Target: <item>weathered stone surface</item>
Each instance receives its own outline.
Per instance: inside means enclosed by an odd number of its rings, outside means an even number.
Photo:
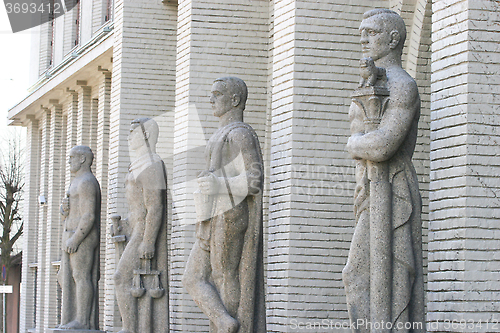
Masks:
[[[349,115],[351,123],[351,135],[346,148],[356,161],[355,215],[356,225],[347,264],[343,271],[343,275],[350,318],[353,323],[372,323],[375,330],[369,325],[359,325],[354,332],[392,332],[391,328],[410,323],[413,329],[397,329],[398,332],[425,332],[422,253],[421,236],[421,201],[416,173],[411,160],[415,147],[420,109],[420,100],[416,83],[401,67],[401,54],[406,34],[404,22],[397,13],[384,9],[377,9],[365,13],[360,27],[362,48],[364,57],[361,62],[361,81],[359,87],[353,94]],[[414,323],[422,323],[419,328]]]
[[[200,174],[198,179],[199,191],[195,194],[198,219],[196,233],[197,238],[190,255],[183,278],[183,285],[210,320],[210,333],[246,333],[266,331],[264,294],[263,265],[262,204],[263,172],[262,156],[257,135],[249,125],[243,122],[243,113],[247,97],[247,86],[242,80],[232,77],[217,79],[213,84],[210,101],[214,111],[214,115],[220,119],[220,127],[210,139],[206,149],[207,169]]]
[[[156,146],[158,135],[158,124],[150,118],[138,118],[132,122],[129,137],[129,147],[133,157],[125,182],[126,196],[130,212],[128,218],[122,219],[118,216],[113,216],[112,240],[117,244],[118,251],[121,255],[114,277],[116,288],[116,295],[123,323],[121,333],[156,333],[168,331],[169,316],[168,297],[166,210],[167,199],[166,194],[166,170],[163,162],[156,152]]]
[[[86,146],[77,146],[70,150],[69,157],[70,171],[74,177],[67,191],[60,208],[61,213],[65,218],[63,225],[61,266],[58,275],[58,279],[62,289],[62,308],[60,329],[98,329],[98,298],[99,258],[100,222],[101,196],[99,183],[90,170],[93,160],[93,154],[90,148]]]

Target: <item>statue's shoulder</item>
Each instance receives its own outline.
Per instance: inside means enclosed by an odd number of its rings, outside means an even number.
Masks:
[[[412,103],[419,98],[418,87],[416,81],[402,68],[398,68],[400,69],[388,71],[388,89],[389,87],[391,97],[402,102],[408,102]]]
[[[256,133],[252,127],[249,124],[241,122],[234,126],[233,127],[227,135],[228,141],[233,142],[244,144],[253,143],[257,137]]]
[[[72,186],[76,186],[79,193],[81,194],[94,195],[98,192],[100,191],[100,186],[98,181],[95,176],[92,172],[86,172],[86,173],[77,178],[76,177],[72,183]]]

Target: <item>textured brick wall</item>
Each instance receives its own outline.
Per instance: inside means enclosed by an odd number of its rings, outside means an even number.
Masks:
[[[100,310],[100,328],[104,327],[104,307],[106,296],[105,297],[109,282],[105,278],[109,276],[106,270],[107,244],[107,234],[108,204],[108,174],[109,152],[107,147],[109,147],[110,121],[110,102],[111,80],[111,72],[105,70],[101,75],[101,81],[98,88],[97,129],[97,136],[96,140],[97,148],[95,151],[95,175],[101,186],[101,196],[102,200],[101,205],[101,265],[100,269],[101,275],[101,279],[99,284],[100,288],[99,292],[100,302],[99,306]]]
[[[49,112],[50,120],[50,138],[48,144],[48,161],[47,190],[45,193],[47,201],[47,220],[42,222],[46,224],[46,233],[41,236],[45,243],[42,246],[46,247],[45,252],[45,258],[43,267],[38,266],[45,272],[43,285],[45,296],[44,303],[40,304],[43,309],[44,318],[43,323],[44,327],[54,327],[59,324],[57,314],[59,310],[56,302],[58,285],[57,280],[57,268],[52,264],[60,260],[61,252],[62,221],[60,211],[60,203],[65,192],[64,183],[64,165],[66,158],[63,146],[62,105],[57,101],[53,101]]]
[[[254,1],[236,4],[230,1],[222,1],[216,2],[199,0],[191,1],[179,1],[178,14],[178,25],[176,83],[174,162],[174,178],[172,186],[175,200],[172,227],[172,330],[180,332],[206,332],[208,322],[183,288],[180,281],[194,240],[194,203],[192,194],[196,189],[195,177],[199,172],[206,169],[203,154],[205,142],[218,126],[218,121],[212,114],[209,98],[213,80],[223,76],[238,76],[248,84],[249,94],[245,115],[245,121],[252,125],[257,132],[262,146],[264,142],[266,118],[269,20],[268,1]]]
[[[36,317],[36,328],[37,332],[44,332],[45,318],[45,313],[42,304],[44,304],[46,295],[45,284],[49,277],[48,275],[46,255],[46,245],[43,241],[46,237],[47,227],[46,223],[47,219],[47,213],[48,205],[43,206],[39,205],[39,211],[37,224],[37,245],[36,249],[37,253],[36,257],[37,273],[37,283],[36,302],[37,306]],[[39,195],[44,195],[47,199],[48,181],[49,152],[50,132],[50,114],[47,109],[45,109],[41,118],[41,124],[40,171],[40,182]]]
[[[90,86],[87,86],[87,81],[77,81],[77,86],[76,90],[78,95],[77,128],[77,145],[83,145],[90,146],[91,106],[91,93],[92,91]]]
[[[177,12],[175,5],[158,1],[134,0],[116,0],[115,7],[113,62],[110,98],[110,128],[108,177],[108,214],[118,213],[125,217],[128,210],[123,189],[123,185],[130,161],[127,140],[131,121],[136,118],[147,116],[157,118],[160,128],[160,141],[166,135],[171,137],[173,130],[173,100],[175,80],[175,31]],[[109,228],[106,246],[106,268],[102,277],[105,281],[104,329],[110,330],[121,326],[119,313],[115,301],[113,276],[116,262],[114,246],[109,240]],[[173,153],[166,148],[158,152],[163,156]]]
[[[25,169],[31,171],[26,173],[25,184],[24,216],[26,221],[23,232],[24,236],[22,272],[23,286],[20,297],[21,297],[20,303],[24,305],[20,307],[20,332],[24,332],[34,327],[35,319],[33,309],[35,301],[35,276],[34,269],[29,265],[36,262],[37,226],[38,204],[39,186],[38,188],[40,138],[38,124],[38,120],[32,118],[27,127],[26,153],[27,152]]]
[[[498,225],[499,208],[497,175],[500,170],[498,129],[499,123],[497,113],[500,102],[498,98],[500,60],[498,56],[498,43],[500,12],[500,4],[494,1],[437,1],[433,2],[432,42],[431,164],[429,246],[429,289],[428,322],[442,321],[439,325],[433,325],[431,331],[450,332],[458,330],[443,324],[444,320],[456,321],[465,320],[474,322],[473,332],[493,332],[499,329],[485,323],[499,320],[499,292],[498,259],[500,255]]]
[[[355,1],[348,5],[340,1],[283,1],[275,1],[274,16],[271,160],[269,221],[268,282],[268,306],[271,313],[268,330],[274,332],[293,332],[294,322],[320,321],[324,319],[339,321],[347,319],[344,290],[341,278],[341,271],[345,263],[353,229],[352,201],[354,174],[353,164],[344,148],[349,135],[348,108],[351,101],[350,96],[358,80],[359,39],[358,28],[363,12],[384,2],[373,2]]]

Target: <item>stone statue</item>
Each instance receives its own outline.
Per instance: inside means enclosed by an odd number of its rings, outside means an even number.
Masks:
[[[375,332],[369,324],[382,325],[382,329],[376,332],[425,332],[424,301],[421,231],[421,203],[416,172],[411,161],[416,143],[418,123],[420,112],[420,99],[416,83],[402,67],[401,58],[406,33],[404,21],[397,13],[386,9],[375,9],[365,13],[360,27],[362,51],[365,58],[361,64],[362,81],[358,89],[354,92],[349,114],[351,125],[351,135],[347,144],[347,150],[356,161],[356,183],[354,209],[356,224],[347,263],[343,271],[349,314],[352,323],[358,326],[352,332]],[[411,323],[412,329],[401,329],[405,323]]]
[[[156,145],[159,131],[157,123],[153,119],[147,118],[139,118],[132,121],[129,136],[129,147],[133,156],[125,182],[125,191],[130,213],[128,218],[124,219],[117,215],[110,217],[113,221],[112,230],[113,239],[121,251],[121,244],[126,244],[120,259],[114,276],[116,296],[122,319],[122,328],[121,333],[158,333],[168,331],[169,310],[168,305],[167,245],[166,222],[166,207],[167,203],[166,190],[166,171],[163,161],[156,152]]]
[[[195,195],[198,220],[196,230],[196,240],[190,255],[182,281],[184,286],[199,307],[210,318],[210,333],[266,333],[263,270],[262,192],[263,184],[263,164],[259,141],[255,131],[247,124],[242,121],[247,97],[247,85],[240,79],[233,77],[225,77],[214,81],[210,100],[215,115],[220,120],[220,127],[211,138],[206,148],[206,170],[200,174],[198,180],[199,190]]]
[[[69,155],[70,173],[74,176],[60,207],[61,213],[65,218],[63,225],[61,266],[58,275],[58,279],[62,289],[62,309],[60,329],[85,330],[98,330],[98,294],[99,262],[100,224],[101,196],[100,185],[91,171],[91,167],[93,160],[93,154],[90,148],[86,146],[75,146],[70,150]]]

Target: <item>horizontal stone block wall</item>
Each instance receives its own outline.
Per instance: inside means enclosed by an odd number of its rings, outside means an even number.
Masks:
[[[256,1],[237,3],[230,1],[187,0],[179,1],[178,14],[178,24],[176,85],[174,156],[174,178],[172,186],[174,200],[172,230],[172,321],[171,330],[175,332],[206,332],[208,328],[208,321],[195,304],[182,286],[181,281],[185,265],[195,239],[195,213],[192,193],[197,189],[196,176],[207,167],[204,158],[205,145],[218,126],[218,119],[214,116],[209,100],[212,84],[215,79],[226,76],[236,76],[244,80],[248,87],[248,98],[243,119],[257,131],[262,148],[264,146],[267,98],[267,88],[269,21],[269,1]]]
[[[172,174],[171,164],[167,158],[172,155],[172,144],[168,142],[172,139],[173,127],[173,111],[175,76],[175,51],[177,7],[174,3],[157,1],[135,0],[115,0],[114,5],[114,29],[113,64],[111,80],[110,109],[108,184],[108,215],[117,213],[123,216],[128,215],[128,206],[125,198],[124,183],[130,161],[130,154],[127,140],[131,121],[140,117],[150,117],[156,119],[160,128],[158,152],[165,160],[168,174]],[[110,240],[109,228],[107,228],[106,259],[106,269],[101,275],[105,282],[104,323],[103,329],[112,331],[121,327],[121,318],[116,304],[113,275],[116,267],[116,256],[114,246]],[[108,220],[102,222],[109,224]]]
[[[500,290],[498,273],[499,261],[499,227],[497,222],[500,209],[498,194],[499,183],[497,175],[500,171],[499,149],[498,90],[499,86],[498,73],[500,62],[498,55],[498,41],[500,13],[500,3],[492,1],[434,1],[433,6],[433,32],[431,153],[431,220],[429,234],[429,289],[428,320],[431,325],[430,331],[451,332],[471,330],[475,332],[498,332]],[[468,325],[465,329],[444,323],[447,321],[454,323],[466,321]]]
[[[348,108],[351,102],[350,96],[359,80],[358,61],[361,57],[358,28],[364,12],[375,7],[387,7],[387,2],[360,2],[314,1],[274,1],[273,69],[271,134],[268,275],[268,306],[271,313],[267,330],[273,332],[293,332],[301,325],[327,322],[327,326],[317,326],[327,331],[332,324],[348,322],[348,318],[341,272],[345,264],[354,226],[352,208],[354,184],[354,163],[345,151],[345,145],[349,136]]]
[[[38,236],[37,232],[38,208],[39,184],[39,171],[40,143],[39,121],[32,116],[27,126],[26,145],[26,161],[25,168],[30,171],[26,174],[25,183],[25,191],[24,218],[31,223],[24,224],[23,235],[24,240],[23,249],[22,276],[23,286],[20,296],[20,301],[23,306],[20,306],[20,313],[19,322],[20,332],[25,332],[29,329],[34,328],[36,318],[33,310],[36,300],[36,270],[29,264],[36,263]]]

